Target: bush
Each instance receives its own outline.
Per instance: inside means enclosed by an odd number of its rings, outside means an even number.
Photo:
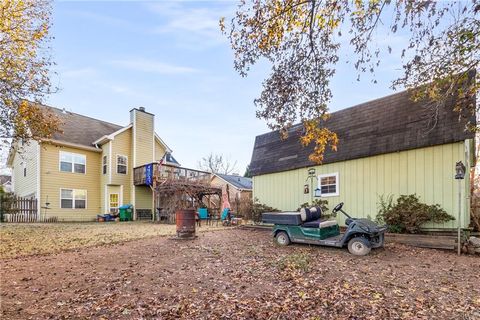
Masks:
[[[0,222],[4,222],[4,214],[15,213],[15,211],[12,207],[12,203],[14,199],[14,197],[13,193],[5,193],[2,188],[1,190],[0,188]]]
[[[412,195],[401,195],[394,204],[392,195],[385,198],[384,196],[380,196],[379,212],[375,220],[379,223],[386,223],[389,227],[389,231],[396,233],[415,233],[419,231],[422,225],[428,222],[438,223],[453,220],[455,219],[437,204],[433,205],[428,205],[420,202],[418,197],[414,194]]]
[[[255,222],[261,222],[262,218],[262,213],[267,212],[280,212],[281,210],[274,208],[264,204],[259,203],[259,201],[256,197],[252,203],[251,216],[247,218],[249,218]]]

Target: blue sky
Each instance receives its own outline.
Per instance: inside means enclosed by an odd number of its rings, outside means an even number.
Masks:
[[[52,55],[56,63],[53,83],[60,88],[59,92],[52,95],[45,101],[50,105],[122,125],[129,124],[129,110],[133,107],[143,106],[156,115],[156,131],[173,150],[175,156],[183,166],[196,167],[199,159],[211,152],[220,153],[237,162],[237,171],[242,174],[250,160],[255,136],[268,131],[264,122],[256,118],[253,100],[261,92],[261,82],[268,74],[268,64],[258,64],[247,78],[240,77],[233,68],[233,54],[228,42],[219,30],[218,21],[221,16],[230,17],[235,13],[236,1],[142,2],[135,1],[121,2],[64,1],[55,3],[53,8]],[[332,84],[334,96],[330,109],[334,111],[392,93],[389,82],[399,73],[400,63],[390,55],[379,68],[376,77],[378,83],[373,85],[366,76],[361,83],[356,81],[356,74],[352,66],[341,63]],[[379,42],[387,42],[400,46],[404,43],[402,37],[387,37],[381,34],[376,36]],[[349,51],[344,50],[341,57],[345,60]]]

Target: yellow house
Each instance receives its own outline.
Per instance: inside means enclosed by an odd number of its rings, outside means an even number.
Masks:
[[[12,168],[12,190],[17,196],[37,198],[38,204],[38,217],[56,217],[60,221],[90,221],[95,219],[98,214],[116,212],[122,204],[133,204],[136,219],[151,219],[154,208],[153,192],[149,186],[135,186],[133,182],[133,168],[162,161],[174,166],[180,166],[171,155],[172,151],[155,132],[154,123],[154,114],[146,112],[144,108],[135,108],[130,111],[130,123],[126,126],[121,126],[56,108],[44,106],[61,119],[62,125],[62,133],[56,133],[51,140],[22,142],[12,145],[7,164]]]

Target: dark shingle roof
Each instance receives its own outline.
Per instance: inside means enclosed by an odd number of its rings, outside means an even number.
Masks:
[[[411,101],[409,92],[405,91],[332,113],[330,118],[326,122],[326,126],[339,136],[338,151],[334,152],[329,149],[325,153],[323,163],[329,163],[430,146],[450,143],[464,140],[468,138],[473,138],[474,133],[464,131],[467,120],[475,122],[474,118],[459,117],[459,114],[452,110],[453,100],[448,102],[445,107],[440,108],[438,114],[438,121],[434,127],[430,123],[431,119],[431,110],[427,110],[424,103]],[[306,167],[314,165],[307,157],[313,152],[313,144],[307,147],[302,147],[299,141],[303,129],[301,125],[291,127],[288,139],[282,141],[278,131],[267,133],[256,137],[250,167],[251,175],[258,175]]]
[[[122,128],[121,126],[103,121],[60,109],[48,106],[43,106],[49,111],[58,117],[62,123],[61,129],[64,133],[55,133],[52,138],[53,139],[86,146],[93,146],[93,142],[105,135],[110,134]]]
[[[234,186],[239,189],[246,189],[251,190],[252,188],[252,179],[250,178],[243,177],[236,175],[235,175],[215,174],[218,176]]]

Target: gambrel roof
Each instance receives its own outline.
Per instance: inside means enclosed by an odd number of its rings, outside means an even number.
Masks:
[[[404,91],[332,113],[330,118],[325,122],[325,126],[337,134],[339,141],[336,153],[328,148],[325,154],[323,163],[329,163],[431,146],[456,142],[475,137],[473,133],[465,130],[467,121],[475,123],[474,117],[468,117],[460,115],[452,110],[454,101],[448,101],[444,106],[439,108],[436,123],[432,123],[432,109],[426,107],[425,103],[412,101],[409,91]],[[256,137],[251,162],[249,168],[252,176],[301,168],[316,165],[307,158],[313,151],[313,144],[307,147],[301,146],[299,139],[303,130],[303,126],[299,124],[290,128],[287,140],[281,140],[279,132],[275,131],[260,135]]]

